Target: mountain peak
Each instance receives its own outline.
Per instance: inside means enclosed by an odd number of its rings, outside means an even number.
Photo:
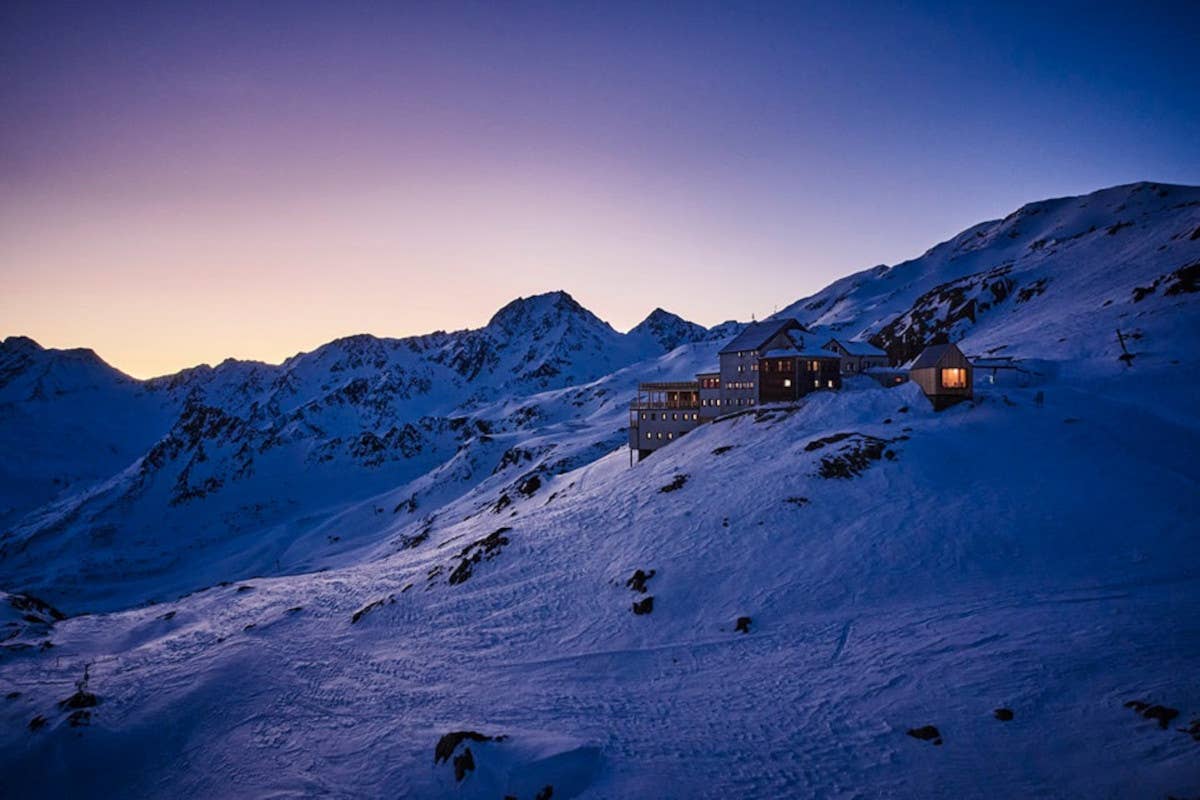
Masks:
[[[665,310],[657,306],[646,318],[629,332],[629,336],[643,336],[652,339],[668,352],[684,344],[706,340],[709,332],[703,327]]]
[[[0,350],[12,353],[34,353],[43,351],[45,349],[40,344],[30,337],[19,335],[15,335],[4,338],[0,343]]]
[[[511,301],[497,311],[489,321],[487,328],[498,328],[509,333],[517,333],[523,330],[536,328],[547,320],[576,317],[603,323],[565,291],[558,290],[527,297],[519,297]]]

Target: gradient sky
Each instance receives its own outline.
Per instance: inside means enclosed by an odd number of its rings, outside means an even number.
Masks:
[[[90,346],[119,368],[143,377],[231,356],[272,361],[358,331],[390,336],[478,326],[511,297],[562,288],[622,331],[659,305],[703,324],[765,315],[853,270],[912,257],[977,221],[1002,216],[1025,202],[1139,180],[1200,184],[1200,5],[1188,3],[996,3],[650,3],[152,2],[6,2],[0,8],[0,335],[26,334],[49,346]]]

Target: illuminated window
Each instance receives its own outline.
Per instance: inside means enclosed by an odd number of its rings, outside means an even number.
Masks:
[[[663,434],[660,432],[658,433],[657,434],[657,438],[661,440],[663,438]]]
[[[672,415],[672,419],[674,420],[678,420],[678,415],[677,413],[673,413]]]
[[[673,439],[673,433],[668,432],[667,437],[668,441],[669,440]]]
[[[833,387],[834,389],[834,381],[830,380],[828,382],[828,388],[832,389]]]
[[[943,368],[941,371],[941,380],[943,388],[966,388],[966,370],[963,368]]]
[[[813,383],[814,388],[819,388],[820,386],[820,381],[818,380],[814,380]]]
[[[789,378],[785,378],[783,381],[783,386],[786,388],[791,388],[792,386],[792,380]]]
[[[647,414],[644,412],[641,413],[641,418],[642,420],[646,420],[647,418]]]

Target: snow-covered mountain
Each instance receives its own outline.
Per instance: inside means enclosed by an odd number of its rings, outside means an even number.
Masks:
[[[48,352],[27,339],[12,338],[1,345],[5,424],[0,429],[16,451],[54,449],[54,457],[40,457],[35,470],[19,470],[8,500],[10,530],[0,536],[0,574],[9,583],[53,598],[74,610],[108,608],[178,594],[217,579],[327,566],[355,545],[346,515],[369,514],[368,528],[378,528],[398,515],[424,514],[494,473],[520,468],[561,470],[609,451],[619,443],[624,420],[613,376],[637,362],[648,377],[673,368],[663,341],[645,331],[670,333],[670,348],[706,338],[706,330],[678,318],[667,332],[659,310],[631,334],[619,334],[562,291],[510,302],[482,329],[390,340],[364,335],[341,339],[277,365],[229,360],[142,383],[122,375],[89,351]],[[554,430],[607,411],[574,436]],[[318,538],[324,547],[296,546]]]
[[[1188,678],[1200,663],[1200,405],[1200,188],[1140,184],[1030,205],[1001,221],[980,224],[912,261],[858,273],[787,309],[820,336],[872,339],[903,360],[919,343],[945,336],[1006,366],[977,372],[977,400],[937,414],[912,384],[886,389],[860,376],[791,408],[764,408],[699,428],[633,468],[623,445],[629,395],[638,380],[682,379],[708,366],[736,324],[707,332],[659,311],[622,336],[560,293],[510,303],[484,329],[399,340],[352,336],[275,366],[231,361],[140,384],[103,368],[88,380],[42,380],[24,363],[58,363],[26,340],[5,340],[2,420],[34,420],[54,456],[29,479],[54,499],[14,511],[0,545],[0,707],[0,762],[9,795],[449,797],[1189,797],[1200,793],[1200,690]],[[70,462],[69,435],[48,432],[56,418],[81,426],[119,405],[132,431],[108,461]],[[60,491],[39,482],[73,469]]]
[[[1177,345],[1181,331],[1170,326],[1171,340],[1141,340],[1143,321],[1180,305],[1200,280],[1200,192],[1195,187],[1143,183],[1109,188],[1086,196],[1031,202],[1001,220],[981,223],[934,247],[918,258],[892,266],[881,265],[846,277],[780,311],[777,316],[794,317],[809,326],[823,326],[851,339],[868,339],[901,360],[908,360],[931,341],[956,340],[969,353],[1068,360],[1121,352],[1115,330],[1130,334],[1141,349],[1164,351]]]

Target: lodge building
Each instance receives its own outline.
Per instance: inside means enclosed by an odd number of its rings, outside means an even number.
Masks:
[[[718,370],[698,373],[695,381],[641,383],[630,407],[629,446],[639,460],[704,423],[726,415],[747,411],[761,404],[794,402],[812,392],[841,389],[843,376],[868,371],[887,386],[906,380],[897,371],[887,372],[888,354],[867,343],[832,338],[821,347],[814,346],[807,330],[795,318],[752,323],[718,352]],[[973,365],[953,343],[929,346],[908,368],[911,379],[921,387],[937,411],[973,396]]]
[[[695,381],[640,384],[630,410],[629,443],[640,459],[705,422],[726,414],[747,410],[763,403],[793,402],[813,391],[841,389],[840,359],[836,353],[814,346],[807,341],[805,328],[793,318],[751,324],[718,352],[718,371],[698,373]]]

